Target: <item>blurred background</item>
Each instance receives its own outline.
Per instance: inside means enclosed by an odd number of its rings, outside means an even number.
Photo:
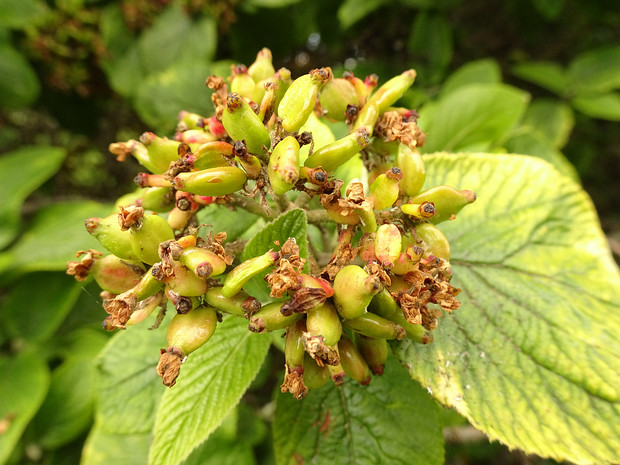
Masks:
[[[0,344],[9,364],[30,349],[35,356],[18,361],[51,381],[52,388],[34,394],[40,397],[32,422],[23,425],[21,436],[10,440],[15,447],[8,463],[76,463],[92,420],[93,405],[94,377],[85,376],[89,363],[108,338],[97,329],[102,318],[94,288],[78,287],[63,272],[65,261],[76,249],[73,239],[82,233],[83,218],[97,215],[119,196],[133,189],[133,177],[140,167],[133,159],[119,164],[108,151],[109,143],[137,137],[146,130],[173,137],[177,113],[182,109],[208,115],[213,110],[205,79],[209,74],[229,75],[231,64],[251,64],[262,47],[271,48],[275,68],[288,67],[295,78],[318,66],[331,66],[337,76],[350,69],[360,78],[375,72],[381,82],[411,67],[419,73],[416,82],[401,103],[420,112],[420,126],[424,129],[424,116],[450,105],[469,105],[466,99],[449,99],[463,84],[500,86],[527,96],[528,106],[519,110],[511,131],[450,150],[519,153],[542,157],[582,184],[593,200],[616,260],[620,258],[620,65],[620,4],[615,0],[503,0],[73,0],[0,0],[0,195]],[[555,463],[490,444],[456,415],[446,412],[447,464],[532,464]],[[73,398],[77,421],[59,432],[53,419],[66,405]]]

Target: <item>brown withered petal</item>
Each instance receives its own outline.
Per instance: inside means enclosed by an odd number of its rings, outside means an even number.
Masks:
[[[228,92],[228,88],[224,78],[217,76],[212,75],[207,78],[206,85],[209,89],[216,90],[211,96],[212,101],[215,107],[215,115],[217,120],[220,121],[227,101]]]
[[[356,203],[360,203],[365,200],[364,192],[364,188],[362,182],[353,182],[349,184],[346,190],[346,197],[352,202]]]
[[[396,299],[400,306],[407,321],[412,324],[422,324],[422,317],[420,308],[420,304],[417,298],[407,293],[404,293],[397,296]]]
[[[118,219],[121,230],[125,231],[137,223],[143,217],[145,212],[144,208],[140,207],[133,207],[129,209],[126,209],[121,205]]]
[[[258,311],[262,306],[261,302],[255,298],[250,296],[244,301],[242,305],[246,318],[248,318]]]
[[[111,143],[108,148],[108,149],[112,154],[116,156],[116,160],[123,163],[126,159],[132,155],[132,145],[138,141],[131,140],[127,142],[123,142]]]
[[[178,174],[185,172],[191,172],[191,165],[187,162],[185,158],[182,158],[171,162],[169,167],[167,171],[163,173],[164,179],[172,181]],[[184,143],[179,146],[180,148]],[[191,151],[189,153],[191,156]]]
[[[103,255],[102,253],[93,249],[89,249],[88,251],[81,250],[76,253],[76,259],[83,255],[85,255],[78,261],[69,261],[67,264],[66,274],[74,276],[77,281],[82,281],[86,280],[92,266],[97,258]]]
[[[300,273],[287,259],[280,259],[277,268],[273,271],[265,276],[265,280],[271,288],[270,297],[282,297],[287,291],[300,289],[301,284],[299,278]]]
[[[369,275],[376,276],[381,282],[385,286],[391,286],[391,278],[381,265],[375,261],[366,264],[364,269]]]
[[[303,367],[297,367],[292,369],[289,369],[288,365],[285,365],[285,375],[283,383],[281,386],[281,392],[284,393],[289,392],[297,399],[301,399],[307,394],[308,390],[304,383],[303,378]]]
[[[208,250],[215,254],[224,261],[227,265],[231,265],[234,260],[234,256],[228,253],[225,248],[223,244],[227,237],[227,232],[219,232],[214,234],[211,230],[204,239],[204,243],[203,246]]]
[[[327,298],[325,290],[321,288],[307,288],[303,287],[296,291],[292,298],[281,307],[281,313],[286,316],[290,316],[294,313],[307,313],[308,311],[325,302],[326,298]]]
[[[180,372],[180,367],[183,362],[184,356],[179,349],[172,347],[167,350],[165,349],[161,349],[160,354],[160,358],[156,370],[157,374],[162,378],[163,384],[169,387],[174,386]]]
[[[135,293],[131,291],[126,292],[115,297],[115,298],[103,301],[103,308],[112,318],[110,323],[113,327],[120,328],[124,328],[131,315],[135,309],[138,303]]]
[[[319,367],[326,365],[336,366],[340,363],[340,359],[338,353],[335,349],[325,345],[323,336],[312,336],[309,332],[304,332],[301,339],[306,351],[316,362]]]

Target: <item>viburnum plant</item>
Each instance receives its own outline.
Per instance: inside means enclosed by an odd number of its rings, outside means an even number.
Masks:
[[[618,351],[595,351],[599,344],[617,348],[617,339],[607,333],[593,302],[612,301],[604,292],[584,292],[590,279],[607,279],[590,270],[576,288],[564,281],[575,261],[546,255],[549,247],[571,247],[574,227],[590,215],[581,190],[541,161],[504,155],[419,154],[426,141],[415,110],[395,106],[414,81],[416,73],[410,69],[378,86],[377,75],[359,79],[351,71],[336,79],[329,68],[319,68],[293,80],[288,69],[274,70],[270,50],[262,49],[252,66],[234,65],[230,79],[210,75],[206,82],[216,110],[212,116],[181,112],[174,139],[147,132],[138,139],[109,145],[120,162],[133,155],[148,171],[135,177],[140,189],[119,199],[113,215],[86,219],[86,229],[104,248],[79,251],[66,271],[81,281],[92,276],[102,289],[105,330],[127,330],[107,346],[104,370],[132,373],[132,357],[143,357],[170,390],[146,406],[145,437],[152,464],[176,464],[201,451],[201,445],[237,404],[259,370],[272,344],[284,351],[282,383],[273,425],[276,462],[292,463],[442,463],[442,436],[435,403],[411,378],[416,379],[443,403],[455,408],[493,438],[538,454],[588,463],[611,460],[618,445],[618,371],[603,375],[607,367],[619,366]],[[582,263],[600,246],[601,236],[595,227],[581,232],[574,252]],[[108,425],[122,410],[110,400],[97,422]],[[564,312],[584,313],[581,328],[565,327]],[[244,216],[265,220],[244,235]],[[592,265],[617,274],[607,256]],[[605,448],[584,447],[583,437],[609,445]],[[591,415],[610,418],[592,430]],[[86,454],[96,454],[98,438],[92,436]],[[504,238],[500,248],[488,238],[499,234]],[[520,184],[507,197],[505,182]],[[149,392],[161,389],[149,375]],[[162,327],[166,328],[166,346],[161,346]],[[558,178],[553,189],[544,187],[554,177]],[[585,401],[588,412],[575,411]],[[538,199],[527,194],[537,186]],[[537,432],[524,427],[539,423]],[[451,245],[458,255],[451,262]]]

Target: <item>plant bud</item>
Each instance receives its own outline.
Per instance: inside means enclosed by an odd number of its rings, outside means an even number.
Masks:
[[[387,319],[370,312],[368,312],[356,318],[344,320],[343,324],[353,330],[368,337],[402,340],[406,335],[405,329],[401,326]]]
[[[389,355],[389,346],[386,339],[368,337],[358,333],[354,333],[354,342],[359,351],[368,364],[373,375],[379,376],[383,374],[385,363]]]
[[[367,131],[363,128],[352,133],[313,152],[307,159],[304,164],[306,167],[315,168],[320,166],[330,173],[353,157],[369,144],[369,139]]]
[[[258,116],[254,112],[249,105],[239,94],[229,92],[226,107],[222,116],[222,123],[231,139],[236,140],[244,140],[250,153],[261,155],[267,150],[263,147],[269,148],[271,142],[269,133]]]
[[[371,371],[366,361],[350,339],[344,335],[338,343],[338,349],[342,366],[346,374],[356,381],[363,385],[366,385],[370,383],[371,375]]]
[[[282,124],[284,129],[289,132],[296,132],[302,127],[314,109],[319,90],[327,81],[331,80],[333,76],[330,68],[322,68],[313,70],[309,73],[296,79],[287,90],[278,107],[278,115],[282,120]]]
[[[229,272],[223,284],[222,294],[227,298],[236,295],[241,289],[252,277],[264,272],[268,268],[272,265],[279,256],[279,254],[273,251],[269,251],[260,256],[251,258],[243,262]]]
[[[271,186],[275,194],[279,195],[283,194],[292,188],[299,178],[299,144],[295,138],[291,136],[287,136],[278,143],[270,156],[268,168],[268,174]]]
[[[404,316],[401,309],[388,290],[384,289],[383,291],[374,296],[369,305],[369,311],[393,322],[405,329],[406,333],[406,338],[421,344],[427,344],[432,342],[433,338],[431,334],[422,326],[409,323]]]
[[[174,195],[171,187],[150,187],[144,189],[139,202],[138,205],[142,207],[146,210],[154,211],[160,213],[169,212],[174,206]]]
[[[403,176],[400,169],[396,167],[393,167],[383,174],[379,175],[370,186],[370,193],[369,198],[373,200],[374,209],[379,210],[383,210],[392,207],[398,198],[399,194],[399,183]]]
[[[231,65],[232,74],[231,79],[230,91],[238,94],[244,98],[251,99],[255,85],[255,81],[250,75],[246,66],[244,65]]]
[[[226,264],[222,258],[209,250],[199,247],[189,247],[183,251],[179,258],[180,263],[195,273],[200,278],[205,279],[222,274],[226,269]]]
[[[424,242],[423,246],[425,253],[425,257],[431,254],[447,261],[450,261],[450,245],[448,240],[446,237],[438,227],[430,223],[422,223],[415,226],[415,232],[418,238]]]
[[[191,144],[193,147],[210,142],[215,141],[217,138],[213,134],[208,131],[204,129],[192,129],[184,131],[175,133],[175,141],[181,143]]]
[[[345,113],[348,105],[358,105],[359,101],[353,85],[345,79],[339,78],[333,79],[326,83],[322,88],[319,95],[321,106],[324,112],[325,116],[337,121],[345,121]]]
[[[124,260],[114,255],[109,255],[96,259],[94,262],[90,272],[101,289],[115,294],[119,294],[127,291],[137,285],[146,270],[142,262],[135,260]]]
[[[211,168],[199,171],[180,173],[174,178],[173,183],[175,188],[182,191],[203,196],[221,196],[233,193],[241,189],[247,180],[247,176],[241,169],[231,166],[223,166],[221,167]]]
[[[272,54],[269,48],[263,48],[258,53],[256,58],[254,62],[248,69],[249,74],[256,83],[263,80],[271,77],[275,74],[275,70],[272,63]]]
[[[152,265],[159,261],[159,244],[164,241],[174,239],[174,233],[171,227],[165,219],[157,215],[154,214],[150,215],[142,215],[129,227],[131,243],[134,253],[139,259],[148,264]]]
[[[429,189],[420,193],[410,199],[410,203],[415,204],[420,204],[424,202],[433,202],[437,213],[430,220],[431,223],[437,224],[450,219],[453,219],[462,208],[476,200],[476,195],[472,191],[466,190],[459,191],[453,187],[445,185],[441,185]]]
[[[192,129],[204,128],[206,119],[200,115],[183,110],[179,113],[178,118],[179,123],[176,130],[181,131]]]
[[[429,201],[425,201],[421,203],[416,203],[402,204],[401,209],[405,214],[409,215],[412,219],[422,221],[429,220],[436,215],[436,209],[434,203]]]
[[[408,196],[413,196],[418,194],[423,187],[426,177],[425,166],[421,155],[417,150],[413,150],[408,146],[404,144],[398,144],[398,148],[396,158],[396,166],[400,168],[403,177],[399,184],[399,188],[402,193]]]
[[[304,383],[308,390],[315,390],[325,385],[330,378],[330,371],[327,366],[319,366],[316,361],[306,354],[304,357],[303,368],[304,366],[304,375],[303,377]]]
[[[145,132],[140,137],[140,141],[146,148],[150,162],[149,170],[157,175],[167,171],[171,162],[178,160],[178,150],[179,142],[165,138],[158,137],[158,136],[151,132]]]
[[[156,371],[162,378],[164,386],[172,387],[175,383],[180,371],[180,367],[185,357],[208,341],[214,332],[217,324],[217,315],[214,309],[209,307],[203,306],[194,309],[186,314],[178,314],[172,319],[167,331],[168,349],[162,349],[160,359]]]
[[[162,280],[167,286],[175,292],[183,296],[192,297],[200,296],[206,292],[208,287],[205,279],[200,277],[177,261],[172,261],[168,273],[165,273]]]
[[[402,241],[400,232],[397,226],[393,224],[382,224],[377,230],[374,241],[375,251],[375,256],[381,265],[386,268],[391,268],[400,255],[402,246]]]
[[[417,266],[424,253],[424,249],[416,245],[412,246],[409,246],[400,254],[398,259],[394,263],[394,265],[391,270],[395,275],[404,275],[407,273],[417,270],[418,266]],[[425,225],[429,223],[421,223]]]
[[[368,275],[362,268],[356,265],[348,265],[341,269],[336,275],[333,286],[334,290],[334,300],[338,311],[344,319],[355,318],[365,313],[367,307],[373,296],[382,290],[382,285],[377,277]]]
[[[212,168],[223,167],[230,166],[226,157],[232,157],[233,146],[227,142],[217,141],[213,141],[202,144],[193,152],[184,155],[183,160],[191,167],[197,170],[202,170]]]
[[[283,329],[299,320],[303,317],[303,313],[293,313],[288,316],[284,316],[281,311],[281,307],[287,302],[274,302],[264,306],[250,317],[248,326],[250,331],[258,333],[262,333],[265,331],[269,331]]]
[[[160,291],[152,296],[145,299],[139,302],[130,317],[125,326],[129,326],[137,324],[145,320],[156,308],[164,303],[165,299],[164,293]]]
[[[95,217],[89,218],[85,221],[85,225],[88,232],[96,239],[110,252],[120,258],[128,260],[137,260],[138,256],[134,252],[131,243],[131,236],[130,232],[121,230],[118,220],[118,214],[113,214],[103,218]]]
[[[324,341],[327,346],[331,346],[336,345],[342,334],[342,327],[338,313],[331,303],[327,302],[307,312],[306,324],[307,330],[312,336],[322,336]]]
[[[261,308],[261,304],[259,300],[250,296],[243,291],[240,291],[232,297],[225,297],[222,293],[222,287],[212,287],[207,290],[204,297],[207,303],[221,311],[245,318],[249,318]]]

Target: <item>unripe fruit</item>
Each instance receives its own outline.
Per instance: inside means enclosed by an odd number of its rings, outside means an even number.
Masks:
[[[225,297],[222,293],[222,287],[213,287],[208,289],[204,296],[205,299],[208,304],[224,312],[238,316],[248,318],[258,311],[261,307],[261,304],[259,300],[242,291],[237,292],[233,297]]]
[[[429,255],[431,254],[447,261],[450,261],[450,245],[448,240],[446,237],[438,227],[430,223],[423,223],[415,226],[415,230],[417,237],[424,242],[423,247],[425,251],[425,255]]]
[[[466,190],[458,190],[453,187],[445,185],[433,187],[418,194],[410,199],[410,203],[416,204],[420,204],[424,202],[433,202],[437,213],[430,219],[431,223],[437,224],[446,220],[453,219],[462,208],[476,200],[476,195],[472,191]]]
[[[330,373],[329,366],[318,366],[315,360],[306,354],[304,357],[303,368],[304,366],[304,383],[308,390],[315,390],[325,385],[330,378]]]
[[[222,293],[225,297],[231,297],[241,290],[241,289],[252,277],[264,272],[268,268],[272,265],[279,256],[276,252],[269,251],[260,256],[249,259],[243,262],[229,272],[223,284]]]
[[[384,173],[378,176],[370,186],[370,193],[369,197],[373,202],[374,209],[379,210],[383,210],[391,207],[396,201],[399,195],[399,183],[403,176],[400,169],[396,167],[392,167]]]
[[[339,77],[338,79],[333,79],[325,84],[321,90],[319,95],[320,103],[325,115],[329,118],[339,121],[344,121],[346,117],[345,113],[348,105],[358,105],[359,101],[353,85],[348,81]]]
[[[258,116],[254,112],[246,101],[239,94],[233,93],[228,94],[227,104],[222,116],[222,123],[231,139],[236,140],[244,140],[249,152],[255,154],[263,154],[270,145],[270,138],[269,133]]]
[[[354,335],[354,342],[359,351],[368,364],[369,367],[373,375],[379,376],[383,374],[385,363],[389,355],[389,346],[386,339],[369,337],[356,333]]]
[[[402,144],[398,144],[396,159],[396,166],[401,170],[403,177],[399,184],[399,188],[402,193],[408,196],[413,196],[419,193],[423,186],[426,178],[425,166],[422,157],[418,151],[415,151],[406,145]]]
[[[297,132],[304,124],[313,110],[315,105],[319,90],[323,85],[333,77],[330,67],[312,70],[309,74],[296,78],[286,92],[279,105],[278,110],[278,115],[282,120],[282,124],[285,130],[289,132]]]
[[[386,268],[391,268],[400,255],[402,246],[402,241],[400,232],[397,226],[393,224],[383,224],[378,228],[374,239],[375,255],[381,265]]]
[[[343,321],[344,325],[366,336],[385,339],[393,339],[402,340],[406,335],[405,329],[399,325],[387,319],[370,312],[368,312],[358,317],[351,319],[347,319]]]
[[[223,166],[221,167],[211,168],[199,171],[180,173],[174,178],[173,183],[175,188],[182,191],[203,196],[221,196],[233,193],[241,189],[247,180],[247,176],[241,169],[231,166]]]
[[[121,230],[118,220],[118,214],[113,214],[104,218],[94,217],[87,219],[85,223],[87,231],[105,247],[108,251],[122,259],[133,260],[137,260],[138,256],[134,251],[131,244],[131,236],[130,232]]]
[[[256,83],[263,80],[271,77],[275,74],[275,70],[272,63],[272,54],[269,48],[264,48],[258,52],[257,56],[254,62],[248,69],[248,73]]]
[[[366,361],[350,339],[344,335],[338,344],[338,349],[342,366],[346,374],[356,381],[363,385],[369,384],[371,379],[371,371]]]
[[[226,264],[222,258],[207,249],[199,247],[187,247],[182,253],[179,258],[179,262],[191,270],[199,277],[204,279],[222,274],[226,269]]]
[[[404,316],[401,309],[388,290],[385,289],[374,297],[369,305],[369,311],[393,322],[405,329],[407,338],[421,344],[427,344],[433,341],[432,335],[422,326],[409,323]]]
[[[304,164],[306,167],[315,168],[320,166],[330,173],[353,157],[369,144],[368,133],[363,129],[354,132],[313,152],[307,159]]]
[[[183,161],[196,170],[202,170],[212,168],[230,166],[226,158],[232,156],[232,145],[226,142],[218,141],[203,143],[193,152],[184,155]]]
[[[268,174],[271,186],[275,194],[279,195],[283,194],[291,189],[299,179],[299,153],[300,147],[298,142],[293,136],[287,136],[277,144],[270,157],[268,168]]]
[[[143,215],[130,229],[131,245],[135,255],[144,262],[151,265],[159,261],[159,253],[158,255],[159,244],[164,241],[174,239],[174,233],[171,227],[165,219],[157,215]]]
[[[288,316],[284,316],[281,311],[281,307],[287,302],[276,302],[263,306],[260,310],[250,317],[249,327],[250,331],[260,333],[274,330],[283,329],[299,320],[303,317],[303,313],[293,313]]]
[[[103,290],[116,294],[122,293],[136,286],[145,272],[145,268],[142,262],[134,260],[124,260],[114,255],[109,255],[96,259],[93,264],[90,273],[94,278],[97,283]]]
[[[322,336],[324,340],[325,345],[332,346],[336,344],[342,335],[342,326],[337,311],[331,303],[327,302],[316,307],[308,312],[306,322],[307,331],[313,336]]]
[[[231,67],[232,71],[232,77],[230,91],[238,94],[242,97],[249,99],[252,98],[255,82],[248,72],[248,70],[245,65],[234,65]]]
[[[151,132],[145,132],[140,137],[140,141],[146,148],[148,153],[149,163],[147,167],[152,173],[159,174],[164,173],[168,168],[172,161],[178,160],[178,149],[180,142],[160,137]]]
[[[382,286],[378,278],[369,275],[360,267],[356,265],[348,265],[340,270],[336,276],[333,284],[334,292],[334,300],[338,311],[344,319],[355,318],[365,313],[367,307],[373,296],[382,290]]]

